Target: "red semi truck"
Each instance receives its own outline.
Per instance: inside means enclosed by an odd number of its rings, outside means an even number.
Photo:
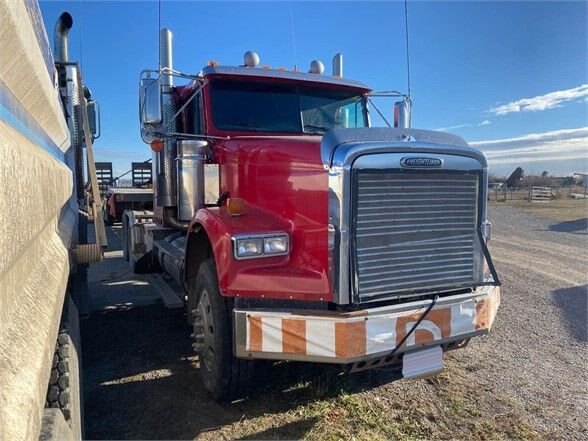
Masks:
[[[384,93],[402,98],[395,105],[395,128],[370,128],[374,92],[362,83],[342,78],[342,55],[333,58],[333,75],[324,75],[322,64],[314,60],[309,73],[257,67],[260,57],[247,51],[243,66],[220,66],[213,61],[194,76],[173,71],[171,32],[165,28],[160,35],[160,69],[142,72],[140,92],[141,135],[153,147],[154,212],[125,212],[126,251],[133,264],[168,272],[183,288],[204,384],[217,401],[234,398],[243,393],[255,359],[291,360],[340,364],[355,370],[395,365],[406,379],[435,374],[442,369],[443,352],[464,346],[472,338],[490,331],[500,300],[499,282],[486,246],[491,228],[486,214],[488,164],[484,155],[455,135],[410,128],[410,98],[399,94]]]

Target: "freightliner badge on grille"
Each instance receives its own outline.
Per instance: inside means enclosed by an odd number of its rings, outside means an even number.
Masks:
[[[443,164],[443,160],[436,158],[414,157],[405,157],[401,159],[400,164],[402,167],[409,168],[440,168]]]

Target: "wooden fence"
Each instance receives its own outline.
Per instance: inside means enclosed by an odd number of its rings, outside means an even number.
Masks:
[[[531,186],[529,193],[529,200],[532,202],[549,202],[552,197],[552,190],[550,186]]]

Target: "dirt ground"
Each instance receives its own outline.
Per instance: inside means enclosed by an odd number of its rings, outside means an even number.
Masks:
[[[501,203],[491,204],[490,212],[494,230],[490,248],[502,282],[502,304],[494,327],[488,336],[473,340],[467,348],[445,354],[446,370],[440,375],[431,379],[392,382],[394,372],[374,371],[343,376],[337,368],[293,363],[263,363],[259,367],[251,399],[223,407],[211,400],[202,386],[183,310],[167,310],[142,276],[129,273],[119,251],[110,251],[107,260],[90,269],[90,318],[82,322],[86,437],[90,439],[322,439],[547,439],[587,439],[588,401],[587,384],[588,238],[585,201],[571,201],[579,204],[555,208],[540,208]],[[119,247],[120,229],[115,226],[109,232],[110,246]]]

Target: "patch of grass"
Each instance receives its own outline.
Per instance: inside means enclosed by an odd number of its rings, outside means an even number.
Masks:
[[[478,407],[474,404],[466,401],[460,397],[456,396],[449,397],[448,409],[453,413],[458,416],[466,417],[471,416],[478,417],[482,416],[482,414]]]
[[[531,202],[521,200],[507,201],[507,204],[520,208],[526,212],[537,214],[541,216],[560,221],[571,221],[588,217],[588,199],[561,199],[559,200],[552,200],[548,202]]]
[[[445,371],[436,377],[410,382],[389,383],[378,386],[371,384],[377,375],[339,376],[337,370],[314,371],[310,379],[298,378],[285,387],[278,389],[267,389],[264,398],[244,405],[248,412],[238,421],[201,436],[203,440],[234,439],[305,439],[321,441],[356,440],[397,440],[406,441],[440,439],[497,440],[525,439],[534,440],[549,439],[549,435],[540,432],[533,427],[523,403],[508,396],[494,396],[481,391],[480,384],[473,381],[464,366],[447,366]],[[268,412],[267,405],[260,404],[269,402],[283,403]]]
[[[519,405],[519,401],[514,397],[509,395],[503,395],[497,398],[497,399],[501,402],[510,407],[515,407]]]
[[[544,438],[541,434],[530,426],[527,422],[523,421],[517,413],[510,413],[494,416],[495,428],[509,439],[538,441]]]
[[[298,417],[317,420],[315,426],[305,435],[306,439],[325,441],[344,440],[383,440],[387,439],[408,440],[427,439],[427,431],[417,418],[402,414],[393,417],[394,413],[384,407],[384,405],[369,394],[348,394],[343,392],[338,396],[328,400],[322,400],[301,406],[293,411]]]

